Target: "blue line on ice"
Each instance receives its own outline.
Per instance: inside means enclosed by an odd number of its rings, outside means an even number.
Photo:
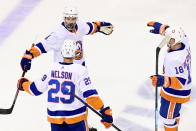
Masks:
[[[2,44],[12,33],[25,19],[38,4],[42,0],[21,0],[16,6],[7,16],[0,24],[0,44]]]

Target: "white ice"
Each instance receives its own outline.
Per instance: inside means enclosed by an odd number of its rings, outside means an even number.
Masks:
[[[108,21],[114,24],[114,31],[112,35],[106,36],[98,33],[94,35],[85,37],[84,44],[87,65],[92,80],[105,104],[110,106],[113,110],[114,123],[124,131],[154,131],[154,89],[150,84],[148,77],[155,73],[155,49],[161,40],[162,36],[150,34],[146,25],[147,22],[152,20],[176,26],[182,26],[189,37],[192,50],[192,66],[193,90],[191,102],[184,104],[181,114],[181,122],[179,127],[179,131],[196,131],[196,112],[195,90],[196,66],[196,30],[195,26],[196,22],[196,1],[194,0],[112,0],[101,0],[97,1],[93,0],[42,0],[39,4],[26,18],[17,28],[0,46],[0,80],[1,84],[0,89],[0,108],[9,108],[13,101],[16,89],[16,84],[22,73],[19,63],[25,50],[30,48],[31,43],[39,41],[51,32],[62,20],[62,11],[65,6],[77,6],[79,11],[79,18],[84,21]],[[50,131],[50,125],[46,119],[47,92],[43,96],[33,97],[24,92],[20,92],[14,109],[12,115],[0,115],[0,131]],[[52,62],[52,52],[33,60],[32,64],[32,68],[26,75],[31,81],[42,76],[47,71],[48,67]],[[21,0],[7,0],[0,3],[0,23]],[[100,123],[100,118],[90,111],[89,116],[89,123],[100,131],[105,131],[104,127]],[[164,53],[166,48],[161,51],[160,57],[159,72],[161,71]],[[112,127],[107,131],[116,131]]]

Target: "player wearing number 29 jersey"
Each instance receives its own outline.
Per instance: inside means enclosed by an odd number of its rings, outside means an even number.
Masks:
[[[47,109],[48,115],[48,121],[52,123],[60,124],[64,122],[70,124],[76,123],[82,120],[85,120],[87,116],[87,111],[86,106],[76,99],[75,99],[73,95],[74,93],[88,102],[96,109],[100,109],[103,105],[102,101],[101,101],[95,88],[93,88],[90,78],[86,69],[86,68],[78,64],[59,63],[55,63],[51,68],[50,71],[41,78],[35,81],[28,87],[24,87],[25,91],[26,91],[32,95],[39,95],[48,90],[48,105]]]
[[[104,125],[107,128],[111,127],[113,120],[110,107],[105,107],[96,90],[92,85],[91,81],[86,68],[80,64],[73,63],[73,60],[76,54],[76,48],[77,50],[76,43],[72,40],[65,40],[61,48],[61,54],[64,58],[63,62],[58,62],[53,64],[50,68],[48,72],[41,78],[35,81],[31,82],[26,78],[19,79],[18,84],[19,89],[27,92],[32,95],[37,96],[42,94],[43,92],[48,91],[48,107],[47,105],[48,120],[51,124],[52,131],[88,131],[87,124],[86,125],[87,117],[87,108],[82,102],[77,99],[75,99],[75,95],[79,97],[85,101],[96,110],[99,110],[103,117],[101,121]]]

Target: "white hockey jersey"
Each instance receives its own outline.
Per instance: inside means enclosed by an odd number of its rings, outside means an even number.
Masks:
[[[83,39],[84,35],[92,34],[96,32],[97,28],[97,27],[94,23],[77,21],[76,23],[75,30],[74,32],[71,32],[65,28],[64,22],[60,23],[62,24],[60,25],[42,41],[36,44],[35,47],[38,51],[33,55],[38,56],[39,56],[39,54],[45,53],[51,50],[55,51],[54,52],[54,62],[62,62],[63,60],[63,58],[60,52],[61,45],[63,44],[64,40],[68,39],[73,40],[77,43],[77,51],[76,57],[74,61],[74,63],[82,64],[82,65],[86,64],[83,62],[85,61],[83,52],[83,48],[82,43],[83,45]]]
[[[64,122],[71,124],[76,123],[83,120],[86,120],[87,114],[87,107],[82,103],[79,100],[75,99],[74,94],[75,94],[81,98],[97,110],[104,106],[103,105],[102,101],[99,97],[97,92],[95,88],[93,88],[90,78],[88,75],[87,69],[83,66],[79,64],[74,64],[62,63],[58,62],[51,66],[51,68],[47,74],[43,75],[43,77],[33,82],[29,82],[29,84],[24,82],[23,86],[24,90],[32,95],[39,95],[48,90],[48,105],[47,109],[48,115],[48,121],[52,123],[60,124]]]
[[[165,98],[167,100],[172,101],[178,103],[184,103],[188,101],[189,101],[190,97],[191,89],[190,82],[191,84],[191,54],[190,47],[188,43],[188,38],[185,36],[182,43],[182,47],[180,49],[176,50],[169,50],[165,57],[164,62],[163,70],[164,76],[166,76],[170,77],[170,82],[171,84],[169,88],[162,88],[161,91],[161,96]]]

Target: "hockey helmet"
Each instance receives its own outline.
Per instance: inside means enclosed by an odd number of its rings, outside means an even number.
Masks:
[[[170,28],[166,29],[165,33],[165,37],[169,37],[170,39],[174,39],[175,41],[173,45],[176,45],[177,43],[181,43],[185,35],[183,30],[180,26],[180,28]],[[169,44],[168,46],[170,46]]]
[[[67,17],[78,18],[78,12],[77,8],[73,7],[66,7],[63,12],[63,17]]]

